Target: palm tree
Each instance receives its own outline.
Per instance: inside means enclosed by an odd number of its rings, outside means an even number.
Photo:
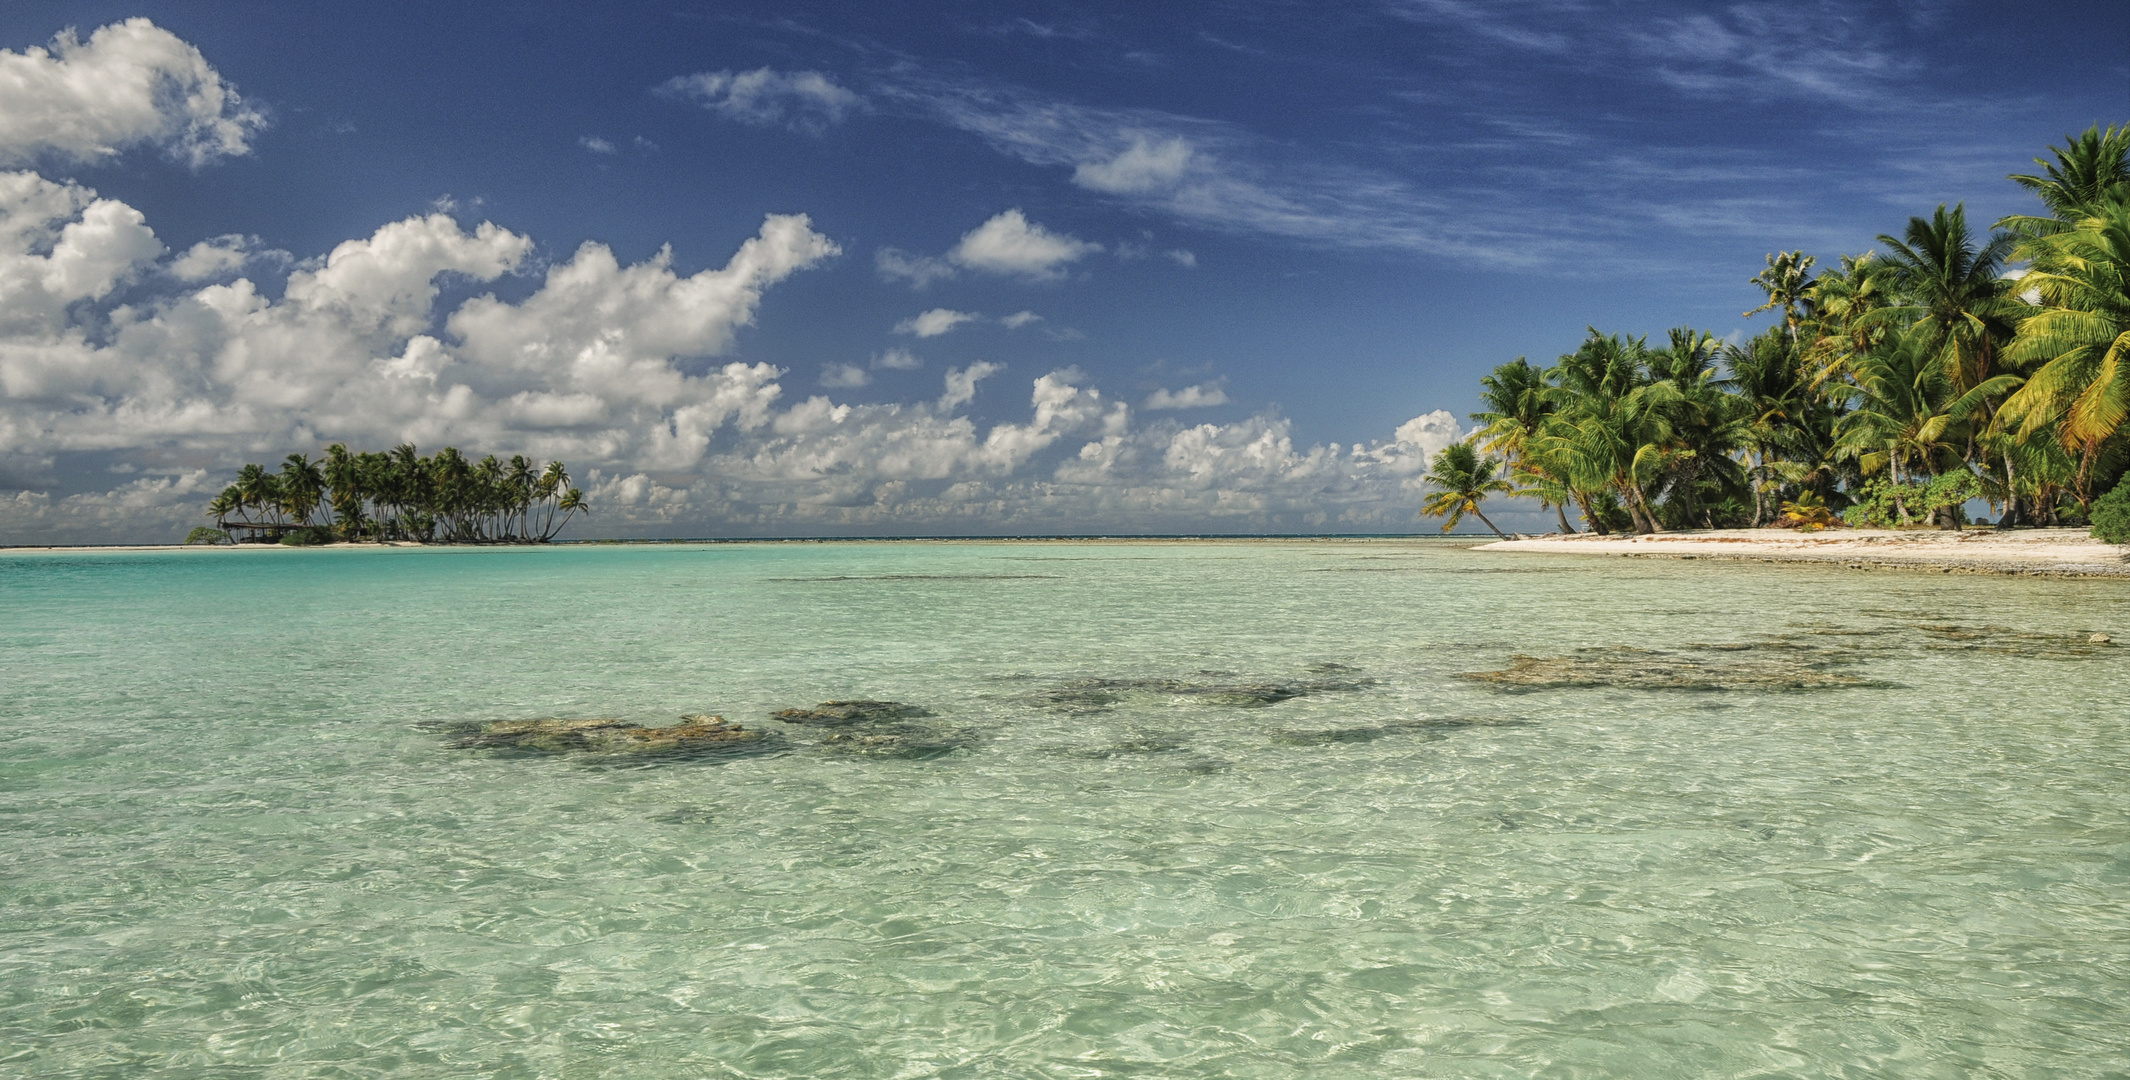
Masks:
[[[1442,531],[1447,532],[1459,524],[1467,512],[1476,517],[1499,537],[1507,538],[1481,511],[1479,505],[1489,494],[1511,492],[1514,487],[1500,477],[1502,460],[1491,455],[1481,458],[1470,441],[1460,441],[1445,448],[1432,459],[1430,471],[1422,478],[1439,489],[1423,503],[1422,513],[1432,516],[1448,516]]]
[[[537,530],[529,530],[529,534],[544,542],[552,537],[560,526],[555,524],[555,515],[563,509],[558,502],[569,492],[574,490],[570,485],[570,477],[563,462],[551,460],[534,482],[533,494],[541,505],[541,524]]]
[[[1483,411],[1470,416],[1482,424],[1483,450],[1505,452],[1513,476],[1521,487],[1517,494],[1535,497],[1546,507],[1555,510],[1562,534],[1573,535],[1576,531],[1565,516],[1564,507],[1573,497],[1565,485],[1564,475],[1549,467],[1543,457],[1531,451],[1531,443],[1552,406],[1548,398],[1549,380],[1547,373],[1520,356],[1516,360],[1496,367],[1493,372],[1481,378]]]
[[[1799,251],[1767,255],[1767,267],[1749,281],[1767,293],[1768,301],[1759,307],[1744,313],[1745,318],[1779,307],[1784,311],[1786,327],[1791,338],[1796,340],[1800,325],[1799,308],[1810,303],[1809,272],[1816,259]]]
[[[301,453],[287,455],[280,472],[279,483],[281,497],[288,516],[297,526],[308,526],[322,502],[327,489],[327,484],[320,466]]]
[[[1813,372],[1813,386],[1845,375],[1851,359],[1869,350],[1886,331],[1866,317],[1892,302],[1893,275],[1888,266],[1874,251],[1860,256],[1840,255],[1841,269],[1823,271],[1810,288],[1816,332],[1804,362]]]
[[[278,478],[256,464],[247,464],[240,471],[233,486],[239,511],[246,514],[246,524],[280,525],[285,513]],[[254,523],[249,520],[249,511],[258,511],[265,521]]]
[[[1995,226],[2031,238],[2064,231],[2097,207],[2109,202],[2130,202],[2130,125],[2111,126],[2104,133],[2096,124],[2079,137],[2066,136],[2066,148],[2049,148],[2057,162],[2033,159],[2044,168],[2042,175],[2015,174],[2008,177],[2038,196],[2054,217],[2010,216]]]
[[[1881,234],[1880,241],[1889,247],[1889,265],[1904,302],[1887,306],[1863,320],[1870,325],[1904,325],[1906,335],[1921,335],[1920,346],[1946,368],[1947,382],[1958,399],[1953,411],[1993,419],[1996,402],[2017,386],[2018,379],[1999,369],[1999,347],[2012,336],[2023,307],[2003,273],[2004,261],[2014,245],[2014,237],[2000,233],[1978,243],[1967,228],[1963,205],[1949,211],[1941,204],[1930,219],[1912,217],[1903,240]],[[1961,456],[1981,469],[1987,446],[1974,440],[1987,425],[1970,427],[1970,438]],[[2014,460],[2004,456],[2002,490],[2012,494],[2018,490]],[[2008,517],[2019,517],[2016,494],[2008,495]]]
[[[1751,464],[1753,503],[1752,527],[1759,528],[1767,524],[1771,509],[1767,495],[1771,485],[1770,452],[1785,442],[1784,436],[1800,415],[1803,391],[1796,351],[1787,336],[1778,327],[1750,341],[1744,347],[1726,346],[1722,356],[1729,375],[1720,384],[1735,400],[1743,428],[1743,441]]]
[[[1904,526],[1911,521],[1901,493],[1911,478],[1922,479],[1941,471],[1962,468],[1959,445],[1967,436],[1960,419],[1951,409],[1955,399],[1943,365],[1931,354],[1928,337],[1912,334],[1888,343],[1857,362],[1857,378],[1860,400],[1857,410],[1843,417],[1838,427],[1837,453],[1857,461],[1865,475],[1887,471],[1895,488],[1896,509]]]
[[[1648,354],[1649,375],[1653,383],[1669,385],[1678,395],[1670,417],[1671,434],[1659,485],[1667,494],[1661,500],[1674,525],[1715,527],[1707,496],[1733,491],[1744,481],[1731,455],[1746,436],[1743,418],[1717,378],[1717,362],[1724,344],[1711,333],[1681,326],[1667,332],[1668,347]]]
[[[565,490],[557,501],[557,508],[560,512],[560,521],[554,524],[553,531],[544,532],[538,539],[542,542],[547,542],[570,518],[579,511],[588,515],[592,512],[581,491],[573,486]]]
[[[1563,462],[1568,470],[1567,483],[1576,493],[1587,520],[1600,520],[1591,498],[1598,492],[1612,490],[1633,519],[1638,532],[1664,531],[1649,505],[1645,483],[1673,459],[1671,418],[1682,397],[1672,383],[1649,380],[1645,340],[1602,334],[1591,328],[1578,352],[1561,357],[1549,395],[1556,408],[1543,424],[1537,449],[1550,460]]]
[[[1966,225],[1963,205],[1949,211],[1941,204],[1930,219],[1912,217],[1903,239],[1882,234],[1878,239],[1889,248],[1889,267],[1906,303],[1891,304],[1871,314],[1865,321],[1874,326],[1902,323],[1910,334],[1923,334],[1924,347],[1945,366],[1949,384],[1962,395],[1994,375],[1997,344],[2009,337],[2017,311],[2002,269],[2015,241],[2000,233],[1978,244]]]
[[[2080,506],[2091,506],[2093,470],[2105,443],[2119,433],[2130,414],[2130,201],[2115,201],[2102,206],[2067,230],[2029,239],[2019,251],[2033,262],[2031,272],[2019,280],[2019,288],[2037,293],[2041,303],[2026,316],[2004,354],[2008,365],[2036,368],[2005,404],[2000,419],[2018,424],[2017,437],[2029,440],[2047,429],[2079,463],[2073,487]]]

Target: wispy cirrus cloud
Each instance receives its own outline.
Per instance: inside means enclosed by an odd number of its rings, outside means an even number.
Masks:
[[[779,125],[818,136],[864,105],[864,99],[825,74],[810,70],[783,72],[765,67],[737,73],[729,70],[696,73],[675,77],[655,88],[661,95],[694,102],[728,119],[756,126]]]
[[[1165,214],[1186,225],[1342,247],[1410,250],[1521,264],[1538,261],[1537,245],[1484,210],[1463,205],[1387,172],[1324,161],[1251,132],[1242,125],[1158,111],[1095,108],[1010,87],[933,79],[902,72],[876,86],[875,97],[893,107],[975,135],[1002,153],[1033,165],[1068,168],[1073,183],[1088,191]]]

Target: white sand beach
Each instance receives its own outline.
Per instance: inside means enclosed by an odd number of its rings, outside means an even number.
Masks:
[[[1524,537],[1480,545],[1475,550],[1640,557],[1830,563],[1861,569],[1901,568],[1941,571],[2084,576],[2130,576],[2130,546],[2109,545],[2091,537],[2084,528],[2000,530],[1973,527],[1964,531],[1840,529],[1809,533],[1772,529],[1711,530],[1640,535]]]

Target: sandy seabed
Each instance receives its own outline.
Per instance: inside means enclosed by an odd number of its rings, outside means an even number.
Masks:
[[[1886,568],[2070,576],[2130,576],[2130,546],[2111,545],[2092,538],[2085,529],[2015,529],[1970,528],[1962,531],[1839,529],[1811,533],[1772,529],[1686,531],[1637,536],[1553,535],[1540,538],[1520,538],[1481,545],[1475,550],[1612,556],[1829,563],[1863,569]]]

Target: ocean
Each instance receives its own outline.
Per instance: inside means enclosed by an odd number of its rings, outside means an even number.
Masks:
[[[1445,540],[768,543],[0,553],[6,693],[0,696],[0,1074],[31,1077],[2106,1077],[2130,1070],[2130,580],[2070,580],[1485,553]],[[503,738],[512,721],[568,717],[660,726],[706,712],[742,726],[748,739],[661,752]]]

